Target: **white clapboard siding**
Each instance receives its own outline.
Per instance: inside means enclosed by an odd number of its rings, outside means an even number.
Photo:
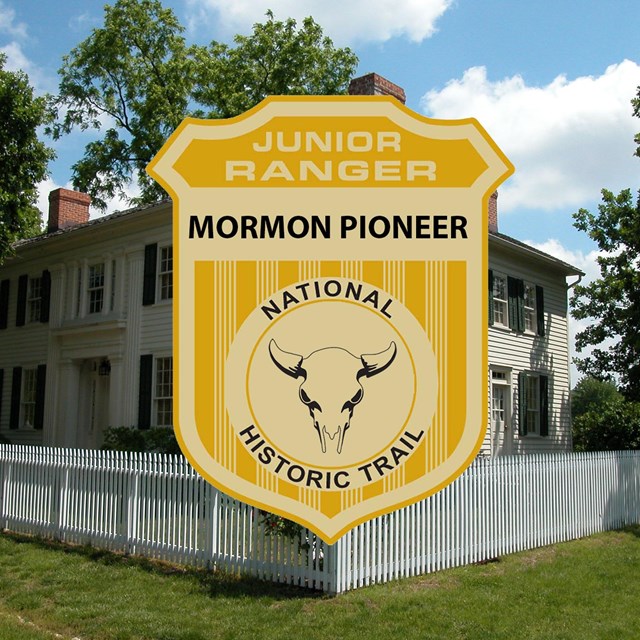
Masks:
[[[201,567],[216,568],[269,580],[337,593],[367,585],[493,559],[506,554],[576,538],[640,522],[640,452],[564,453],[477,459],[454,483],[423,501],[359,525],[330,547],[304,528],[298,541],[268,534],[259,511],[225,495],[206,483],[181,456],[3,445],[0,449],[0,526],[5,529]]]
[[[513,431],[511,453],[540,453],[570,451],[572,447],[569,397],[570,383],[567,306],[567,288],[564,276],[522,255],[516,261],[512,254],[495,245],[490,251],[489,267],[495,272],[522,279],[543,287],[544,293],[545,337],[518,333],[507,328],[495,325],[488,328],[488,357],[490,367],[499,367],[511,371],[511,408],[512,414],[511,427]],[[536,436],[520,437],[518,433],[518,399],[517,376],[520,371],[540,372],[549,376],[549,435],[544,437]],[[491,435],[489,429],[482,450],[496,454],[491,442]],[[491,421],[491,379],[489,374],[488,420]]]

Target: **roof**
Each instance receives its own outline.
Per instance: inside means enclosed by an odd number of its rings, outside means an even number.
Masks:
[[[585,276],[584,272],[578,268],[553,256],[531,246],[523,242],[501,233],[493,231],[489,231],[489,240],[492,241],[505,248],[520,252],[524,252],[531,257],[544,262],[554,267],[568,275]]]
[[[171,198],[166,198],[153,203],[139,206],[121,211],[117,211],[111,214],[92,219],[85,223],[57,230],[53,232],[41,234],[41,235],[17,241],[13,245],[16,249],[35,244],[55,237],[62,236],[92,227],[96,227],[124,217],[132,215],[136,213],[148,211],[171,202]]]

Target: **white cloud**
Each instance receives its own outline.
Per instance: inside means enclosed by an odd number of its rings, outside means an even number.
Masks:
[[[5,6],[4,2],[0,1],[0,33],[7,34],[12,37],[22,39],[27,37],[27,28],[25,24],[20,22],[16,23],[15,18],[15,12],[12,8]]]
[[[193,28],[204,21],[210,23],[214,20],[222,29],[230,34],[249,31],[254,23],[264,21],[266,11],[271,8],[277,20],[292,17],[299,21],[305,17],[312,16],[323,28],[324,32],[338,43],[369,42],[383,42],[394,37],[405,37],[414,42],[420,42],[434,33],[436,22],[454,0],[348,0],[263,0],[189,0],[189,7],[193,14],[190,23]]]
[[[583,283],[587,283],[600,276],[600,269],[595,259],[603,253],[595,249],[586,254],[582,251],[569,249],[563,246],[559,240],[553,238],[541,243],[525,240],[526,244],[557,258],[582,270],[585,274],[583,279]]]
[[[70,29],[75,32],[85,32],[88,28],[99,25],[99,21],[96,17],[91,15],[88,11],[73,16],[69,19],[68,24]]]
[[[5,69],[9,71],[15,71],[22,70],[28,73],[33,66],[31,62],[24,53],[21,46],[18,42],[13,41],[2,47],[0,47],[0,51],[6,55],[7,61],[6,59]]]
[[[617,190],[637,186],[638,159],[633,157],[635,146],[632,138],[640,129],[640,121],[632,117],[630,102],[640,84],[640,65],[627,59],[619,64],[609,66],[602,75],[581,77],[572,80],[560,75],[545,87],[528,86],[522,77],[515,76],[498,81],[489,81],[485,67],[474,67],[467,70],[461,79],[452,80],[442,89],[428,92],[422,99],[422,107],[429,116],[440,118],[476,117],[517,168],[516,173],[500,190],[501,211],[508,211],[522,206],[548,210],[580,206],[584,203],[598,200],[601,187]]]

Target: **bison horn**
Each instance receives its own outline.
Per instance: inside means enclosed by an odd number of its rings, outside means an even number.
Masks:
[[[395,342],[392,341],[387,349],[377,354],[364,354],[360,356],[363,366],[363,367],[358,374],[358,378],[362,377],[363,375],[369,378],[380,373],[390,366],[397,354],[397,348]]]
[[[279,348],[275,340],[271,339],[269,343],[269,352],[273,361],[282,372],[294,378],[302,377],[306,378],[306,371],[302,366],[303,356],[287,352]]]

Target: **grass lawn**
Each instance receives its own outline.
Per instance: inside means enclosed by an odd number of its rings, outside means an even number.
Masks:
[[[358,639],[518,639],[636,640],[640,638],[640,526],[502,558],[499,562],[461,568],[355,591],[336,597],[222,575],[178,569],[83,548],[69,549],[56,544],[0,534],[0,640],[103,639],[203,640],[208,639]]]

